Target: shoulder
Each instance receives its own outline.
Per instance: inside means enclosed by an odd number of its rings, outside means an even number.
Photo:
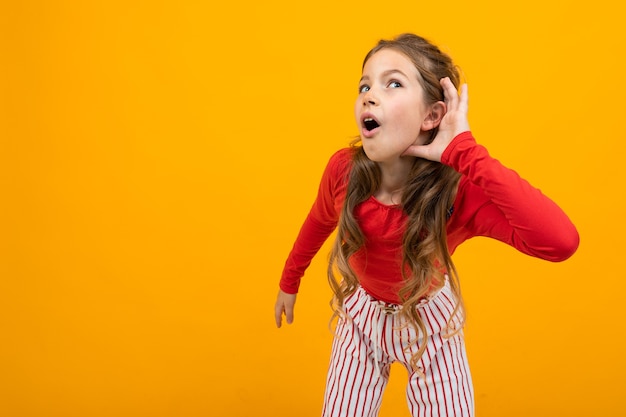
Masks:
[[[337,150],[330,158],[329,163],[342,164],[350,163],[352,159],[354,154],[360,148],[347,147]]]
[[[482,188],[471,181],[466,175],[462,175],[459,182],[457,194],[457,199],[465,208],[465,210],[472,211],[490,201],[489,197]]]
[[[460,179],[454,204],[454,210],[452,217],[457,225],[461,226],[467,224],[476,212],[479,209],[491,201],[481,188],[471,182],[467,176],[462,175]]]
[[[352,164],[352,156],[354,153],[354,148],[344,148],[337,151],[330,157],[321,179],[318,193],[318,197],[314,206],[314,211],[319,218],[326,219],[331,219],[332,222],[336,222],[344,200],[348,182],[349,182],[349,175]]]
[[[354,154],[358,151],[358,148],[347,147],[338,150],[331,156],[328,162],[326,170],[328,174],[332,175],[334,177],[342,177],[350,172],[351,167]]]

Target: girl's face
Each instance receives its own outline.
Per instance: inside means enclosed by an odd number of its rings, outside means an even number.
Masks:
[[[365,64],[359,86],[359,93],[355,107],[355,114],[364,150],[369,159],[378,162],[393,162],[412,144],[424,144],[429,135],[423,128],[423,121],[429,117],[428,106],[424,101],[424,92],[419,80],[421,76],[411,60],[401,53],[392,49],[382,49],[374,54]]]

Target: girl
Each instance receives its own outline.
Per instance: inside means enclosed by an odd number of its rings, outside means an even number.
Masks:
[[[328,277],[334,293],[333,308],[338,320],[327,380],[323,416],[377,416],[391,363],[399,360],[409,372],[407,399],[412,416],[468,416],[474,413],[473,391],[462,334],[464,315],[458,277],[451,256],[458,245],[473,236],[488,236],[506,243],[527,254],[551,261],[564,261],[578,249],[578,232],[563,211],[551,200],[492,157],[472,137],[467,118],[468,96],[466,84],[457,92],[459,73],[450,58],[427,40],[409,33],[392,40],[381,40],[365,57],[354,113],[361,135],[350,148],[340,150],[331,157],[322,177],[319,192],[285,264],[275,308],[276,325],[281,326],[283,313],[291,324],[300,278],[325,240],[337,227],[337,236],[330,257]]]

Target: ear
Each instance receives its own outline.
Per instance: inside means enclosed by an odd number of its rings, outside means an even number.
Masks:
[[[427,131],[431,130],[439,126],[440,123],[446,113],[447,109],[446,104],[442,101],[438,101],[431,105],[428,113],[426,117],[422,123],[422,130]]]

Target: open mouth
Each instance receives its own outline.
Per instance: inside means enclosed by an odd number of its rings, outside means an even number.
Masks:
[[[363,120],[363,124],[364,128],[368,131],[371,131],[375,129],[380,126],[378,122],[372,118],[366,118]]]

